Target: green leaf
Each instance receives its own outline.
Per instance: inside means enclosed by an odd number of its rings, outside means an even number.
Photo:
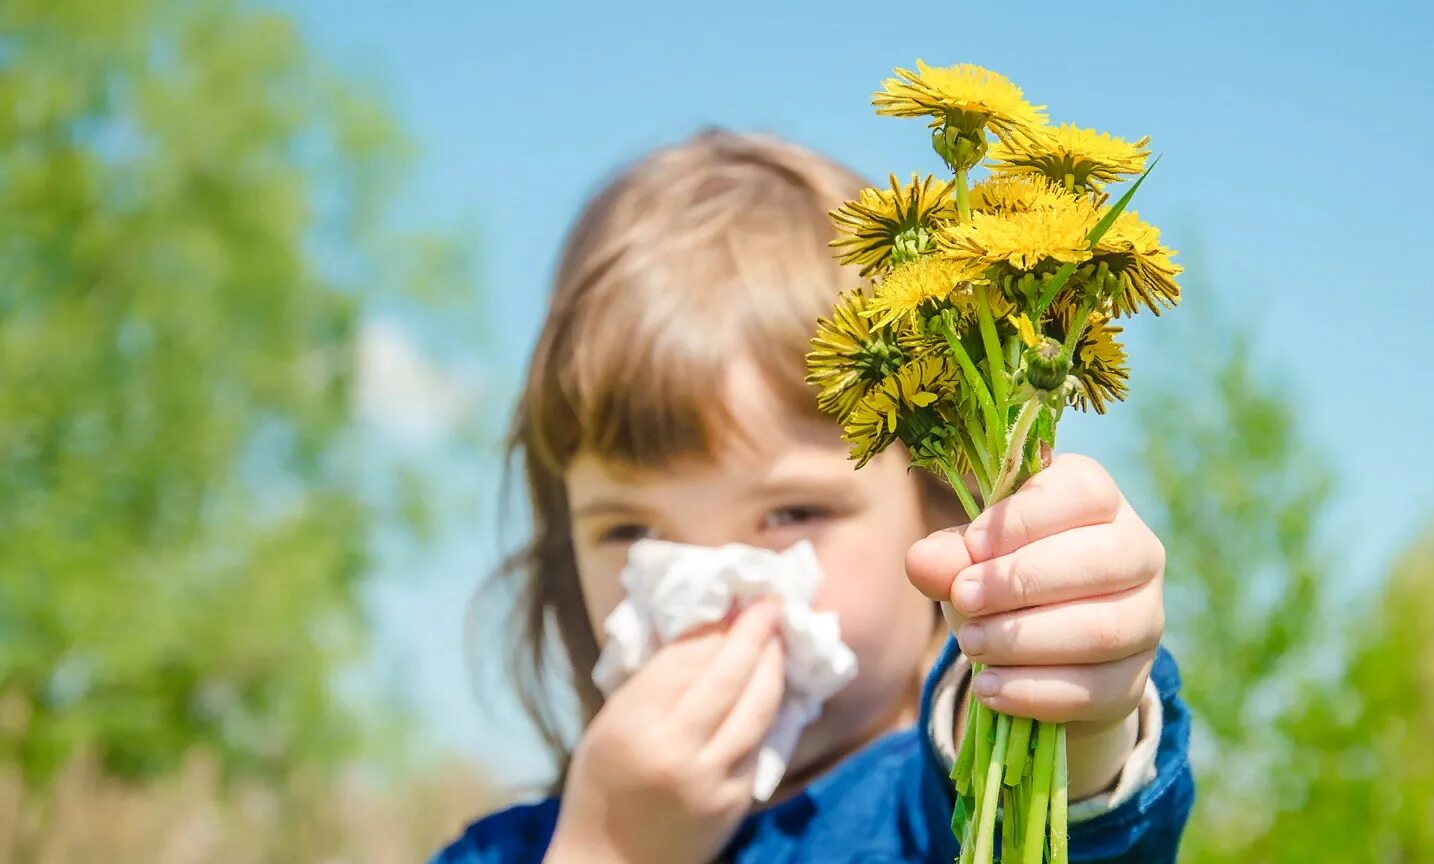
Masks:
[[[1128,205],[1136,192],[1162,157],[1157,156],[1131,186],[1097,223],[1088,236],[1089,248],[1093,249]],[[1035,312],[1037,319],[1043,313],[1077,267],[1074,263],[1067,262],[1061,266],[1053,276],[1037,305]]]

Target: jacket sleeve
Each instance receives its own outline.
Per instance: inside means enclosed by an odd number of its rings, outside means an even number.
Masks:
[[[1190,730],[1189,709],[1179,697],[1180,677],[1174,658],[1162,647],[1158,653],[1150,676],[1161,700],[1162,725],[1156,752],[1154,777],[1132,796],[1114,808],[1091,819],[1070,825],[1070,857],[1072,861],[1123,864],[1176,861],[1180,839],[1194,801],[1195,789],[1188,757]]]
[[[1115,793],[1071,804],[1068,848],[1070,861],[1097,864],[1147,864],[1176,861],[1179,841],[1194,800],[1194,784],[1188,760],[1190,721],[1189,710],[1179,696],[1180,680],[1174,658],[1162,647],[1153,665],[1147,698],[1154,722],[1145,730],[1130,761]],[[942,855],[955,854],[956,845],[947,826],[955,797],[947,774],[955,757],[954,716],[969,669],[952,638],[929,676],[922,703],[922,725],[925,732],[928,768],[924,773],[923,810],[934,834],[932,842]],[[1147,733],[1153,739],[1154,755],[1145,750]]]
[[[550,842],[557,819],[559,799],[550,798],[535,804],[521,805],[489,815],[470,825],[458,839],[431,859],[429,864],[540,864]]]

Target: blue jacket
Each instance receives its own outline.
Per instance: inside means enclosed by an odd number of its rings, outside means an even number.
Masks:
[[[913,728],[886,735],[857,752],[791,799],[747,816],[722,857],[733,864],[791,864],[816,861],[825,864],[894,864],[898,862],[953,862],[960,852],[949,827],[953,796],[949,779],[931,741],[917,730],[927,730],[934,684],[957,657],[955,642],[950,640],[926,682],[921,705],[921,721]],[[1092,820],[1070,825],[1070,860],[1084,862],[1174,862],[1178,843],[1195,795],[1188,759],[1189,714],[1178,696],[1179,674],[1171,655],[1161,649],[1151,673],[1162,700],[1163,723],[1156,761],[1156,777],[1131,799]],[[429,864],[535,864],[540,861],[552,836],[561,802],[556,797],[495,813],[471,825],[459,839],[433,859]]]

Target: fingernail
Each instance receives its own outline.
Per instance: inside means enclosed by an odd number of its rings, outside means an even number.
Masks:
[[[967,552],[972,561],[978,563],[990,557],[991,538],[989,528],[989,518],[980,518],[967,527],[963,537]]]
[[[997,673],[988,670],[980,673],[973,681],[973,687],[978,696],[990,698],[998,694],[1001,686],[1001,680]]]
[[[964,580],[957,583],[953,599],[958,608],[967,613],[974,613],[980,611],[985,605],[986,601],[984,588],[981,582],[977,580]]]
[[[959,647],[968,657],[979,654],[985,649],[985,635],[983,625],[974,623],[965,625],[958,635]]]

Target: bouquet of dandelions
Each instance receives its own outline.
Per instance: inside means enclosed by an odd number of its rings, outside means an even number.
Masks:
[[[906,445],[912,463],[946,478],[972,520],[1046,465],[1066,405],[1103,412],[1107,402],[1124,398],[1128,371],[1115,320],[1146,309],[1157,314],[1180,299],[1172,252],[1160,245],[1158,231],[1124,208],[1147,174],[1148,138],[1130,142],[1066,124],[1053,128],[1012,82],[972,64],[933,69],[918,61],[916,73],[901,68],[872,99],[879,115],[930,118],[933,147],[955,175],[949,182],[928,177],[865,191],[832,214],[841,235],[834,242],[843,263],[858,265],[873,285],[841,296],[830,318],[821,321],[808,358],[808,381],[819,388],[819,406],[840,421],[859,467],[896,440]],[[952,778],[957,794],[951,829],[961,841],[963,864],[991,862],[998,806],[1004,862],[1065,864],[1067,793],[1064,727],[995,713],[972,698]],[[1113,206],[1106,185],[1129,177],[1139,177]],[[972,186],[969,172],[985,161],[990,176]]]

